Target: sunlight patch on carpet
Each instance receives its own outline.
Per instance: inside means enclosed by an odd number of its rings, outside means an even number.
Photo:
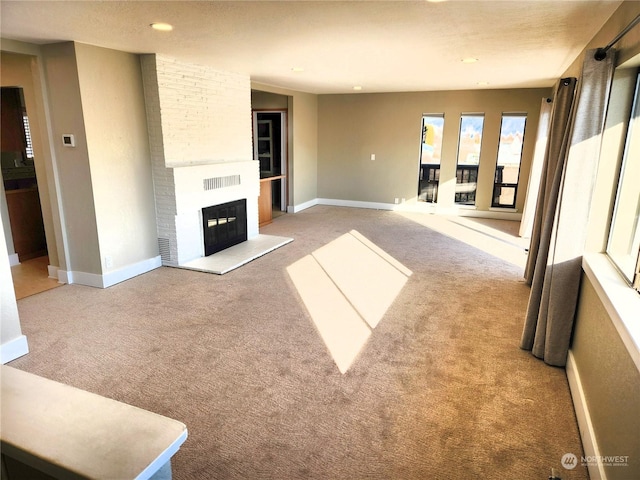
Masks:
[[[313,321],[341,373],[346,372],[372,333],[405,284],[412,272],[355,230],[345,234],[289,266],[287,270]]]
[[[524,269],[527,259],[527,250],[529,241],[481,223],[476,218],[470,217],[438,215],[426,215],[421,213],[407,212],[398,212],[403,216],[440,233],[465,243],[484,252]]]

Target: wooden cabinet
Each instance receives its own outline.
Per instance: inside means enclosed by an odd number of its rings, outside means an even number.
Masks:
[[[271,178],[260,179],[260,195],[258,200],[259,222],[259,228],[272,222],[272,183]]]
[[[258,201],[259,227],[266,225],[272,222],[273,216],[272,210],[273,206],[273,181],[278,180],[283,180],[287,177],[284,175],[280,175],[260,179],[260,195]]]
[[[21,261],[41,256],[47,254],[45,235],[38,190],[36,187],[22,189],[10,190],[5,191],[9,216],[15,251]]]
[[[273,144],[274,140],[273,135],[273,124],[272,120],[257,120],[257,156],[260,163],[260,171],[262,176],[269,176],[274,174],[274,151]]]

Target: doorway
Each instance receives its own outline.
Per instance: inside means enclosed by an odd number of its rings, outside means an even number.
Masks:
[[[7,210],[14,255],[9,248],[13,262],[12,272],[17,299],[45,289],[49,285],[58,285],[57,281],[48,278],[48,253],[43,219],[34,161],[34,154],[28,117],[25,104],[23,89],[19,87],[1,87],[0,95],[1,129],[0,139],[1,161],[1,174],[4,196],[3,202]]]
[[[271,186],[270,191],[271,199],[272,215],[277,216],[287,211],[287,114],[286,110],[253,110],[253,143],[254,157],[260,164],[260,177],[262,183],[269,182]],[[264,192],[269,189],[260,189]]]

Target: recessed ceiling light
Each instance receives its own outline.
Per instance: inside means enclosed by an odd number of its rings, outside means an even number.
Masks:
[[[157,23],[153,23],[149,26],[155,30],[162,31],[171,31],[173,30],[173,26],[167,23],[164,23],[161,22]]]
[[[355,86],[354,85],[353,90],[358,91],[362,90],[362,86],[361,86],[357,85],[359,86]]]
[[[477,82],[477,85],[480,86],[488,86],[489,84],[489,82],[485,81],[484,81]]]
[[[297,73],[305,71],[303,67],[295,66],[297,67],[293,67],[290,69],[294,72],[298,72]]]
[[[474,63],[480,61],[476,58],[472,57],[466,57],[468,58],[463,58],[461,61],[464,63]]]

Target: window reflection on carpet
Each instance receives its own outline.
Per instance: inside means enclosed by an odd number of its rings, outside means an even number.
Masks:
[[[287,270],[320,334],[341,373],[346,372],[386,312],[402,289],[412,272],[359,233],[354,230],[341,236],[289,266]]]

